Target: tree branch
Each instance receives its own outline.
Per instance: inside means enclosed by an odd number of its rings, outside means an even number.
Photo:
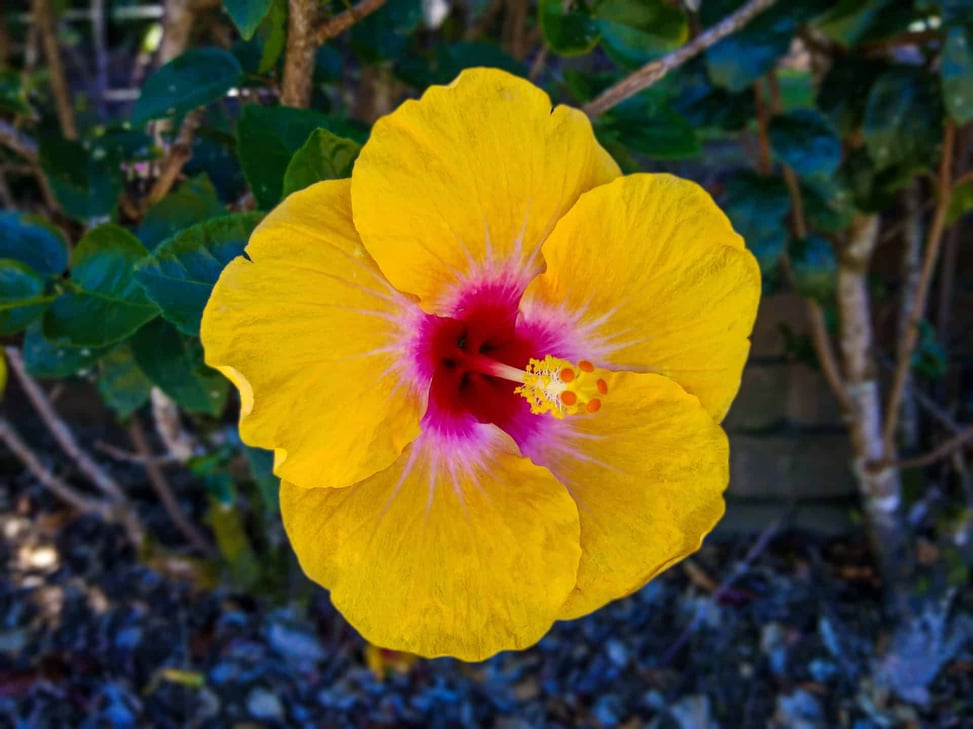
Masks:
[[[6,121],[0,120],[0,144],[1,144],[17,154],[29,163],[35,166],[38,162],[38,150],[36,142],[30,137]]]
[[[35,477],[57,497],[79,511],[87,513],[95,513],[107,518],[110,511],[105,504],[79,493],[43,465],[31,448],[19,435],[6,418],[0,416],[0,439],[7,447]]]
[[[939,254],[952,191],[952,164],[956,129],[954,121],[948,120],[944,131],[943,146],[938,175],[937,203],[926,239],[926,248],[920,275],[913,299],[913,305],[898,353],[892,384],[885,410],[886,418],[883,435],[884,459],[891,459],[895,451],[894,441],[902,398],[911,368],[911,360],[917,343],[920,324],[924,316],[932,277]]]
[[[879,465],[888,465],[896,469],[916,468],[929,465],[948,456],[965,445],[973,441],[973,426],[968,426],[951,438],[945,441],[927,453],[916,457],[894,461]]]
[[[814,299],[804,298],[805,311],[815,351],[825,379],[845,416],[850,417],[854,410],[854,405],[848,395],[821,306]],[[808,227],[798,180],[792,168],[782,164],[782,171],[791,201],[792,211],[792,231],[795,237],[802,239],[808,236]],[[769,114],[758,82],[754,87],[757,111],[759,144],[761,151],[761,163],[766,175],[770,173]],[[781,101],[775,73],[771,71],[766,78],[770,99],[770,109],[775,115],[781,112]],[[786,251],[781,258],[781,269],[790,286],[794,289],[794,275]]]
[[[67,83],[56,36],[53,13],[48,0],[33,0],[33,19],[41,38],[50,73],[50,82],[62,135],[69,140],[76,140],[78,136],[73,113],[73,104]]]
[[[36,142],[26,134],[7,122],[0,120],[0,143],[23,158],[29,166],[31,172],[35,177],[45,204],[51,212],[60,212],[60,207],[39,164],[38,147]]]
[[[878,236],[879,222],[877,215],[856,215],[852,222],[848,243],[839,261],[837,281],[837,301],[841,324],[841,347],[844,358],[847,396],[852,405],[849,420],[854,466],[860,487],[863,506],[867,517],[868,535],[883,576],[895,597],[907,582],[912,565],[901,520],[899,471],[888,467],[875,470],[869,466],[883,460],[881,397],[874,362],[874,341],[867,273]]]
[[[281,96],[281,102],[287,106],[306,108],[310,105],[314,64],[314,55],[316,48],[315,29],[317,20],[318,8],[316,0],[288,0],[289,13]]]
[[[214,551],[209,541],[183,513],[168,481],[151,451],[143,428],[136,413],[132,418],[128,428],[128,432],[134,446],[141,459],[148,479],[171,521],[189,543],[203,553],[213,555]]]
[[[204,110],[200,108],[187,113],[183,119],[176,138],[170,146],[159,175],[148,194],[141,203],[142,212],[163,198],[169,192],[181,173],[183,166],[192,158],[192,144],[196,131],[202,122]]]
[[[589,117],[595,117],[657,82],[669,73],[692,59],[722,39],[740,29],[756,16],[774,4],[775,0],[750,0],[746,4],[714,26],[701,34],[685,45],[660,59],[647,64],[621,81],[610,87],[582,108]]]
[[[38,384],[26,371],[20,352],[15,347],[6,347],[7,359],[22,388],[38,414],[65,453],[73,460],[80,470],[97,488],[117,505],[127,504],[128,500],[119,484],[80,447],[67,425],[63,422],[54,409],[43,390]]]
[[[361,1],[339,14],[322,22],[315,32],[315,41],[319,45],[343,32],[358,22],[385,5],[386,0],[359,0]]]

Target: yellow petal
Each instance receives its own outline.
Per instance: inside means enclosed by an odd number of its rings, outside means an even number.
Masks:
[[[599,412],[552,420],[556,427],[525,449],[534,462],[547,466],[567,488],[577,503],[581,524],[582,556],[578,571],[577,585],[558,618],[571,619],[590,612],[612,600],[630,594],[668,566],[696,550],[724,512],[722,493],[728,483],[728,448],[725,434],[694,398],[669,379],[654,374],[614,373],[607,375],[607,392]]]
[[[418,306],[389,286],[359,241],[351,220],[349,180],[323,182],[288,197],[255,231],[246,249],[249,258],[237,258],[225,268],[204,311],[201,332],[207,364],[221,370],[240,390],[242,400],[240,434],[248,444],[276,450],[275,473],[304,487],[346,486],[386,468],[400,455],[404,447],[417,436],[424,399],[403,384],[404,342]]]
[[[478,661],[502,650],[523,648],[536,642],[548,629],[573,586],[580,552],[577,509],[565,490],[548,471],[517,455],[513,442],[494,426],[477,424],[475,428],[477,445],[454,443],[424,434],[388,469],[348,489],[301,489],[284,482],[281,489],[281,508],[285,526],[305,573],[330,590],[334,605],[367,640],[377,645],[429,657],[447,655]]]
[[[589,359],[612,369],[660,373],[673,379],[699,398],[712,417],[721,421],[738,389],[761,289],[758,264],[708,194],[694,183],[668,175],[639,174],[622,178],[585,194],[563,219],[541,249],[549,268],[526,291],[521,307],[528,319],[540,310],[566,311],[566,326],[576,330]]]
[[[441,314],[457,282],[484,274],[509,274],[527,281],[542,268],[536,249],[581,193],[620,175],[617,165],[596,141],[588,120],[580,111],[562,106],[553,109],[548,95],[530,83],[497,69],[466,69],[449,87],[433,86],[417,101],[409,101],[375,124],[353,171],[352,194],[355,223],[367,249],[396,288],[419,296],[424,310]]]

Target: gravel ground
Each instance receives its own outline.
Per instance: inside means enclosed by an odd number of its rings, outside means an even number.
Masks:
[[[708,545],[689,565],[675,568],[638,593],[584,619],[559,625],[535,648],[471,665],[447,659],[418,662],[380,678],[366,665],[366,645],[331,607],[326,596],[295,573],[287,592],[309,598],[272,598],[201,588],[141,565],[117,531],[91,518],[74,518],[21,497],[0,512],[0,556],[5,564],[0,587],[0,727],[497,727],[676,727],[973,727],[973,650],[970,595],[960,592],[949,604],[950,621],[933,612],[920,628],[892,638],[885,634],[875,577],[863,548],[845,542],[820,543],[793,533],[778,534],[743,571],[738,567],[753,540]],[[880,642],[892,647],[884,660],[875,659],[873,646]],[[731,586],[714,594],[714,583],[736,574]]]

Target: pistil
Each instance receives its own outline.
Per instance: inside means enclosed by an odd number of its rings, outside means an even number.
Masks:
[[[532,414],[549,414],[556,418],[582,413],[595,413],[601,409],[604,397],[608,394],[609,371],[597,368],[589,360],[581,360],[576,364],[548,355],[543,360],[531,359],[524,370],[494,360],[482,354],[464,356],[463,364],[467,369],[486,375],[518,383],[514,391],[528,401]]]

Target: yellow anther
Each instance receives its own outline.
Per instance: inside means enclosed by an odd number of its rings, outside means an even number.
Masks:
[[[532,414],[550,414],[557,418],[580,413],[594,413],[601,409],[605,397],[608,393],[608,372],[597,368],[588,360],[581,360],[577,365],[548,355],[542,360],[531,359],[523,373],[521,385],[514,390],[529,402]]]

